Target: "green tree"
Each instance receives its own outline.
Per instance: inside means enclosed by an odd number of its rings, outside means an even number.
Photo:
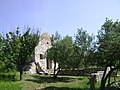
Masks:
[[[59,43],[61,39],[60,33],[59,35],[57,31],[54,36],[53,34],[51,38],[52,43],[52,47],[51,48],[47,50],[47,58],[48,60],[52,60],[54,63],[54,78],[58,77],[57,76],[56,71],[57,73],[57,70],[56,65],[59,59]]]
[[[101,86],[100,90],[105,90],[105,87],[109,87],[113,82],[110,81],[110,78],[113,71],[118,70],[120,69],[120,52],[119,54],[120,50],[120,22],[116,21],[117,22],[114,22],[111,20],[106,19],[105,23],[103,24],[101,29],[98,33],[98,40],[97,45],[98,43],[97,47],[98,46],[96,54],[97,54],[97,61],[95,62],[99,63],[100,66],[104,67],[104,72],[101,82]],[[110,70],[107,74],[107,68],[110,67]],[[107,82],[108,80],[108,84]]]
[[[19,31],[19,28],[17,28],[16,32],[10,32],[6,34],[6,46],[4,50],[6,55],[7,55],[7,59],[11,60],[9,61],[15,64],[17,69],[20,73],[20,80],[22,80],[23,69],[26,64],[30,63],[31,59],[30,59],[32,54],[34,53],[34,49],[38,43],[39,39],[39,35],[37,31],[37,33],[30,33],[30,28],[27,28],[26,32],[21,35]]]
[[[59,65],[61,69],[69,69],[74,70],[74,69],[79,67],[79,62],[78,55],[79,55],[78,51],[79,53],[78,48],[74,42],[73,43],[72,37],[68,36],[67,36],[65,37],[60,41],[59,46],[60,47],[59,50],[60,53],[59,58]]]
[[[93,46],[93,41],[94,37],[89,35],[87,32],[88,31],[86,31],[81,28],[82,29],[78,29],[77,34],[75,36],[75,42],[79,48],[79,55],[80,65],[81,67],[85,67],[86,68],[90,66],[90,62],[89,58],[91,54],[90,54],[92,50]]]
[[[54,61],[54,65],[56,61],[58,64],[58,68],[56,69],[54,67],[54,77],[57,77],[57,75],[60,69],[70,69],[74,70],[74,69],[79,67],[79,64],[78,55],[79,57],[78,50],[79,52],[78,48],[74,42],[73,43],[72,37],[68,36],[64,37],[63,39],[61,39],[53,44],[51,48],[47,51],[47,56],[49,59]],[[55,72],[56,71],[56,74]]]
[[[4,61],[4,54],[3,49],[5,45],[4,46],[5,41],[4,43],[4,37],[3,39],[2,35],[0,35],[0,71],[3,71],[5,66]]]
[[[10,57],[9,59],[6,57],[10,56],[6,54],[6,52],[5,48],[7,48],[7,43],[8,43],[5,38],[5,36],[4,38],[1,34],[0,36],[0,71],[3,72],[8,72],[12,70],[14,70],[14,64],[10,62],[10,59],[9,61]]]

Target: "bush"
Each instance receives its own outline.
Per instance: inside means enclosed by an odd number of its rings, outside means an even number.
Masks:
[[[15,81],[16,79],[16,74],[14,73],[0,73],[0,81]]]

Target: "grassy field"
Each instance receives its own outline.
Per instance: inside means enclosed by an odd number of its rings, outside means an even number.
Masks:
[[[17,80],[19,81],[8,81],[2,82],[1,80],[0,86],[0,90],[86,90],[84,89],[89,88],[89,83],[88,83],[89,81],[87,77],[77,76],[57,76],[59,77],[55,79],[50,75],[24,75],[23,78],[25,78],[21,81]]]
[[[21,81],[20,82],[17,74],[17,80],[15,81],[0,81],[0,90],[87,90],[87,88],[90,88],[89,81],[89,79],[87,77],[83,76],[58,76],[57,78],[53,78],[53,76],[51,75],[28,75],[24,74],[23,76],[23,80]],[[100,84],[98,81],[95,86],[96,88],[96,90],[100,90],[98,89],[100,85]],[[112,79],[113,81],[113,78]]]

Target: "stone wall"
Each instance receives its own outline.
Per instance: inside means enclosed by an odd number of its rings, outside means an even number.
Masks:
[[[100,68],[99,69],[97,68],[92,68],[84,69],[86,68],[82,68],[78,70],[77,69],[75,70],[66,70],[64,69],[60,70],[58,74],[61,75],[70,75],[81,76],[88,75],[92,73],[96,73],[96,72],[104,69]]]
[[[51,46],[51,36],[47,33],[43,33],[40,37],[38,45],[35,47],[35,52],[32,59],[34,59],[32,61],[34,62],[32,62],[28,65],[26,66],[27,70],[26,73],[30,74],[41,73],[47,73],[48,72],[48,68],[47,69],[48,65],[50,65],[52,66],[49,66],[49,69],[53,69],[53,65],[54,65],[52,61],[50,61],[45,58],[45,54],[48,48],[49,49]]]

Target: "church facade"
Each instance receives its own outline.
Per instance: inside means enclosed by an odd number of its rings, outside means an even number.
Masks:
[[[38,45],[35,47],[35,52],[32,58],[32,61],[34,62],[32,62],[28,65],[25,67],[27,68],[26,73],[29,74],[42,73],[40,74],[48,73],[49,75],[50,71],[53,71],[54,64],[53,61],[49,60],[47,60],[47,57],[46,59],[45,54],[48,48],[49,49],[51,46],[51,36],[47,33],[43,33],[40,37]]]

